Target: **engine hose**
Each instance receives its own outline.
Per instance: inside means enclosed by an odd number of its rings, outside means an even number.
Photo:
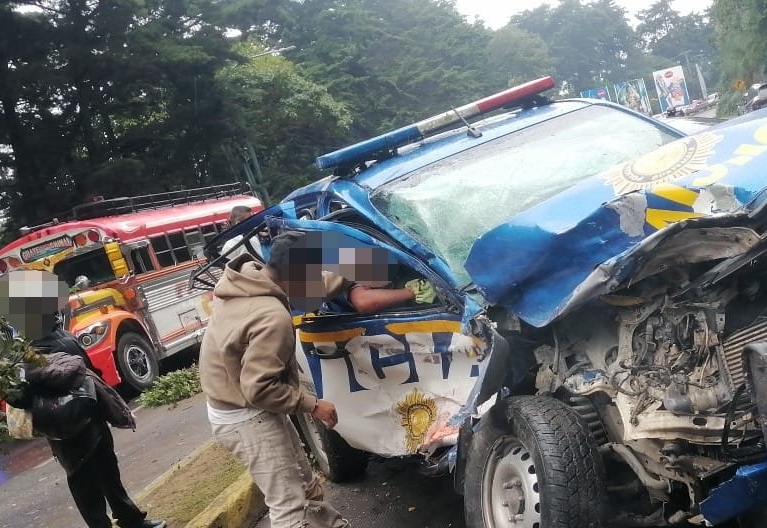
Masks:
[[[721,442],[721,446],[724,454],[733,460],[742,461],[756,457],[764,458],[764,443],[760,442],[753,446],[749,446],[735,449],[731,448],[729,439],[731,430],[731,426],[737,407],[739,401],[746,389],[746,384],[741,384],[736,391],[728,407],[727,413],[725,417]]]

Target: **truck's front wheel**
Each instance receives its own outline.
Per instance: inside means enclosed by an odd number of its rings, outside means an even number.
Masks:
[[[545,397],[514,397],[500,403],[482,419],[468,449],[464,493],[466,522],[469,528],[596,528],[601,527],[604,503],[602,462],[591,434],[575,412],[559,401]]]
[[[123,383],[140,392],[149,388],[159,373],[159,366],[152,347],[147,340],[140,335],[132,332],[127,332],[119,338],[116,353],[118,367]]]
[[[336,431],[328,429],[323,423],[306,413],[301,413],[295,417],[300,433],[309,453],[314,459],[321,472],[325,474],[331,482],[341,482],[350,480],[364,474],[367,466],[369,457],[368,453],[352,448]]]

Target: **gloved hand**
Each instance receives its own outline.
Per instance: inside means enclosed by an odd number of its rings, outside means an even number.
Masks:
[[[434,286],[428,281],[424,279],[415,279],[408,281],[405,285],[405,287],[413,292],[415,298],[415,302],[419,304],[425,304],[432,303],[436,297],[436,292]]]

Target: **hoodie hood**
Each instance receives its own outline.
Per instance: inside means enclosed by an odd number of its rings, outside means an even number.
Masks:
[[[226,264],[223,274],[214,289],[214,295],[222,300],[238,297],[251,297],[266,296],[278,298],[288,309],[289,304],[285,293],[282,288],[273,281],[264,271],[263,266],[259,263],[250,254],[242,254]]]

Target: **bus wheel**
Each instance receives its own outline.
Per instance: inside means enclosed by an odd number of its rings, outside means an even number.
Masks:
[[[346,442],[336,431],[328,429],[321,421],[314,419],[309,413],[300,413],[294,417],[306,449],[322,473],[332,482],[342,482],[354,479],[364,473],[368,464],[369,454],[351,447]]]
[[[533,396],[511,398],[498,404],[481,421],[479,428],[472,438],[467,457],[464,502],[467,527],[472,528],[597,528],[602,525],[602,512],[604,507],[602,462],[588,428],[573,410],[553,398]]]
[[[159,366],[152,347],[147,340],[140,335],[132,332],[127,332],[120,337],[116,352],[118,366],[123,383],[138,391],[143,391],[150,387],[159,373]]]

